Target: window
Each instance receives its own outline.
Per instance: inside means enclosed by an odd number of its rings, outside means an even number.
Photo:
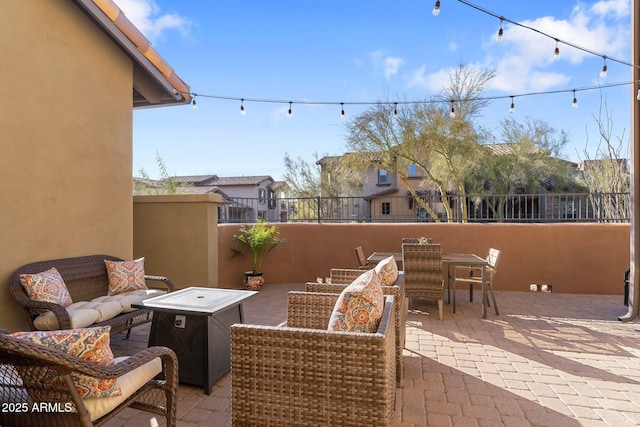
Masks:
[[[387,183],[388,178],[388,174],[386,170],[380,169],[378,172],[378,182],[381,183]]]
[[[259,203],[264,203],[266,198],[266,193],[265,189],[261,188],[258,191],[258,195]]]
[[[408,176],[413,176],[417,175],[417,167],[415,163],[413,163],[409,165],[408,172]]]
[[[390,202],[382,202],[381,207],[381,213],[384,215],[390,215]]]

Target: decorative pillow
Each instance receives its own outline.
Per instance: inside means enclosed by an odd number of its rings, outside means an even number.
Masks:
[[[41,345],[57,349],[84,360],[94,362],[103,367],[114,363],[114,357],[110,347],[110,326],[83,328],[68,330],[24,332],[17,332],[10,335]],[[60,397],[60,391],[64,392],[67,388],[63,378],[59,376],[56,369],[38,366],[17,366],[16,368],[21,376],[30,396],[34,399],[40,401],[58,401]],[[121,396],[121,390],[116,379],[101,379],[78,373],[71,373],[72,377],[79,395],[83,398],[117,396]]]
[[[384,306],[384,298],[379,275],[373,270],[369,270],[361,275],[343,290],[336,303],[330,318],[328,330],[333,330],[363,332],[376,332],[381,318]]]
[[[375,272],[381,277],[381,286],[393,286],[397,280],[398,274],[398,269],[396,261],[394,256],[391,256],[382,260],[377,264],[375,268]]]
[[[117,261],[105,260],[108,275],[109,285],[108,295],[114,295],[138,289],[148,289],[145,282],[144,261],[144,257],[135,260],[127,261]]]
[[[32,274],[23,274],[19,275],[21,283],[28,295],[32,300],[56,303],[65,307],[69,305],[73,302],[62,277],[56,268],[52,267],[51,269],[40,273]]]

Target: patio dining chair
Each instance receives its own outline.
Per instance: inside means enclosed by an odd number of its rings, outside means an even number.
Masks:
[[[13,336],[6,330],[0,330],[0,402],[8,406],[0,412],[0,426],[84,426],[101,425],[127,407],[138,409],[166,418],[166,425],[172,427],[176,425],[176,411],[178,379],[178,362],[174,352],[166,347],[151,347],[128,357],[115,358],[115,362],[106,366],[77,357],[59,349],[39,344],[26,339]],[[116,379],[120,392],[111,396],[93,397],[89,394],[82,398],[80,392],[88,391],[85,387],[95,387],[103,391],[108,379]],[[90,377],[87,384],[78,385],[82,375]],[[164,374],[164,380],[153,379],[159,374]]]
[[[473,285],[482,286],[482,267],[460,266],[454,267],[453,294],[453,310],[455,314],[456,289],[456,285],[461,284],[469,284],[470,302],[473,302]],[[496,315],[499,314],[497,305],[493,289],[493,282],[497,269],[497,265],[502,251],[494,248],[490,248],[486,259],[488,264],[485,268],[485,285],[487,286],[493,302]],[[490,306],[489,300],[487,303]]]
[[[431,300],[436,300],[438,304],[439,320],[443,319],[444,282],[442,271],[442,249],[441,244],[427,243],[429,244],[403,243],[402,248],[404,266],[405,286],[405,295],[410,299],[416,297]]]
[[[370,268],[362,247],[363,246],[359,246],[355,248],[355,252],[357,259],[358,264],[358,268],[361,269],[366,270]]]

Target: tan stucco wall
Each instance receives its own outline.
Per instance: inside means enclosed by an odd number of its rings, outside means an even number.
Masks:
[[[3,1],[0,22],[3,35],[0,39],[0,74],[3,90],[3,100],[0,104],[0,240],[0,326],[13,330],[26,328],[26,323],[8,291],[9,276],[19,265],[38,260],[101,253],[127,258],[132,257],[132,62],[70,1]]]
[[[629,238],[630,228],[628,224],[375,224],[300,224],[280,223],[281,235],[288,240],[267,255],[263,263],[266,283],[303,282],[326,276],[331,267],[353,268],[357,266],[354,247],[362,245],[367,255],[374,251],[401,251],[401,238],[406,237],[430,237],[442,244],[444,253],[475,253],[485,257],[490,246],[502,250],[495,286],[497,290],[528,291],[531,283],[552,285],[553,292],[596,294],[621,294],[623,290],[623,274],[629,265]],[[248,270],[249,260],[231,256],[232,235],[240,228],[238,224],[219,225],[220,258],[219,278],[221,288],[241,285],[244,270]]]
[[[190,286],[218,287],[218,207],[221,200],[221,195],[199,195],[134,196],[134,257],[145,257],[145,273],[169,277],[178,289]]]

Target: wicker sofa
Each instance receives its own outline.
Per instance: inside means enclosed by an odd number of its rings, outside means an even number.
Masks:
[[[339,294],[290,292],[288,296],[288,319],[286,327],[259,326],[246,324],[236,324],[231,327],[232,347],[232,411],[233,425],[252,426],[321,426],[330,425],[353,426],[388,426],[395,408],[395,330],[393,310],[393,296],[386,296],[382,317],[376,333],[327,331],[328,322]]]
[[[70,355],[65,352],[12,336],[5,330],[0,330],[0,403],[3,408],[0,412],[0,426],[81,426],[102,425],[127,406],[165,417],[167,427],[175,426],[178,379],[178,361],[173,351],[165,347],[151,347],[129,357],[116,358],[115,364],[104,366]],[[106,397],[80,398],[72,378],[72,373],[80,373],[103,379],[117,378],[122,391],[122,396]],[[65,386],[54,388],[37,385],[43,370],[63,378]],[[43,401],[36,397],[46,389],[49,396]],[[163,374],[164,380],[153,379],[159,374]],[[55,381],[55,376],[48,375],[48,381]]]
[[[57,329],[70,329],[77,326],[72,324],[69,312],[60,304],[31,300],[20,282],[20,275],[27,273],[32,274],[42,272],[54,267],[59,271],[74,302],[100,299],[107,296],[109,285],[107,272],[104,260],[123,261],[119,258],[107,255],[91,255],[78,257],[35,262],[23,266],[17,269],[10,279],[10,291],[15,300],[23,307],[29,326],[33,330],[39,329],[34,325],[34,320],[43,313],[51,312],[57,321]],[[124,311],[112,318],[92,324],[91,326],[111,325],[111,335],[151,321],[153,311],[136,309],[132,311]],[[159,282],[170,292],[175,289],[173,283],[167,277],[146,275],[144,280]],[[142,295],[139,299],[146,298]]]
[[[396,349],[396,374],[398,386],[401,384],[403,373],[403,360],[402,355],[405,344],[406,332],[405,324],[408,310],[408,300],[405,296],[404,279],[404,272],[399,271],[397,280],[393,286],[383,286],[383,294],[394,296],[394,306]],[[332,268],[330,271],[330,279],[331,283],[321,283],[309,282],[305,284],[305,290],[308,292],[339,293],[363,273],[363,270],[355,269],[346,269]]]

